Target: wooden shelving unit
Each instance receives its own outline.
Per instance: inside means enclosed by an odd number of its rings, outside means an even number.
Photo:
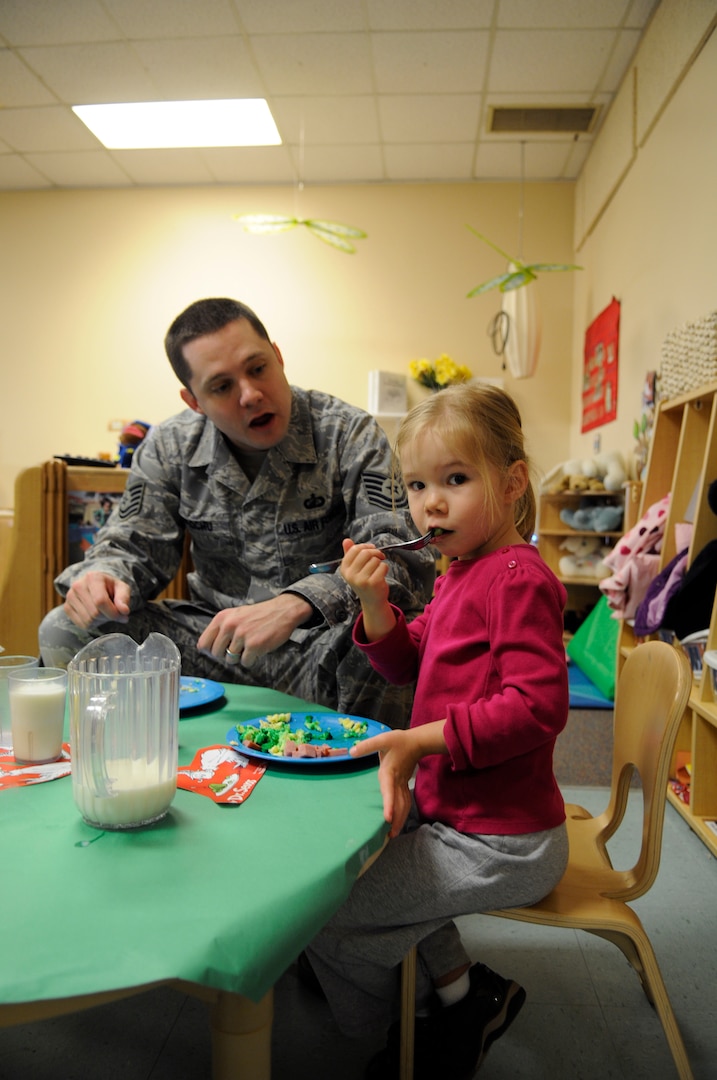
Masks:
[[[660,570],[676,556],[675,524],[692,519],[693,531],[688,557],[688,566],[710,540],[717,539],[717,517],[708,505],[709,484],[717,477],[717,383],[709,383],[694,391],[660,403],[654,427],[638,517],[670,492],[671,502],[660,558]],[[717,765],[717,696],[713,689],[710,672],[705,666],[702,676],[694,681],[693,690],[679,731],[671,772],[675,774],[677,753],[690,754],[691,776],[688,803],[669,786],[667,797],[713,854],[717,856]],[[632,628],[624,619],[620,625],[617,660],[618,674],[631,650],[640,646]],[[706,649],[717,649],[717,603],[713,607]]]
[[[559,564],[562,557],[569,553],[560,546],[566,538],[579,537],[597,537],[611,548],[625,532],[624,515],[623,523],[617,530],[601,533],[589,530],[580,530],[572,528],[561,520],[560,512],[564,509],[576,510],[582,506],[619,505],[625,507],[626,501],[625,490],[618,492],[590,492],[574,493],[566,491],[540,494],[537,530],[539,551],[544,560],[566,587],[568,591],[568,610],[580,611],[593,606],[600,599],[599,578],[595,576],[567,576],[561,573]]]

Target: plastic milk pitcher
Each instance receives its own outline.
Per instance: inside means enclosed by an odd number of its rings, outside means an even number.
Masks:
[[[166,814],[177,788],[180,654],[175,644],[163,634],[152,633],[141,646],[124,634],[111,634],[93,641],[80,650],[67,667],[73,795],[77,806],[87,824],[103,829],[129,829],[155,822]]]

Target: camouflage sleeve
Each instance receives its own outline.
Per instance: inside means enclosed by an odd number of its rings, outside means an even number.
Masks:
[[[113,511],[105,526],[98,532],[94,545],[88,550],[83,561],[69,566],[56,578],[55,585],[61,596],[65,596],[74,580],[90,571],[106,573],[132,586],[131,609],[136,611],[143,602],[156,596],[174,576],[181,560],[184,540],[184,529],[179,517],[179,494],[163,469],[151,432],[133,455],[125,489],[119,504]]]
[[[356,410],[355,415],[342,430],[329,449],[337,457],[347,524],[345,534],[357,543],[370,542],[380,545],[415,538],[416,530],[409,515],[406,494],[401,481],[392,475],[392,453],[387,437],[373,417]],[[389,585],[391,601],[404,612],[409,620],[422,611],[430,599],[435,575],[435,558],[430,548],[415,552],[392,553],[389,557]],[[302,595],[330,625],[345,621],[349,614],[353,620],[360,609],[356,597],[337,571],[333,574],[309,574],[292,585],[288,591]],[[323,453],[329,453],[328,447],[321,447]],[[340,542],[336,547],[340,555]]]

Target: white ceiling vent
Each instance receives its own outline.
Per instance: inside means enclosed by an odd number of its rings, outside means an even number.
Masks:
[[[493,133],[511,133],[515,134],[546,133],[573,134],[592,132],[600,110],[599,106],[569,107],[546,107],[494,107],[490,110],[489,121],[489,131]]]

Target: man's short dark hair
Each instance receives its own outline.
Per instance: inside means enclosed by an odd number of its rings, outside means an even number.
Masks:
[[[250,308],[242,303],[228,298],[207,298],[192,303],[173,321],[165,337],[165,349],[171,365],[179,380],[190,390],[191,369],[183,353],[183,346],[199,337],[219,331],[229,323],[243,318],[247,320],[258,335],[269,342],[269,336],[262,322]]]

